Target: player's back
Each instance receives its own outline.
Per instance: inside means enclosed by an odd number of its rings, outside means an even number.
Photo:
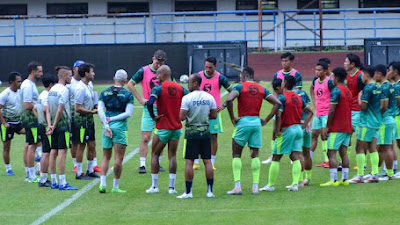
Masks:
[[[175,82],[169,81],[165,81],[161,83],[161,90],[160,97],[156,100],[158,101],[157,110],[157,115],[163,115],[156,123],[156,129],[167,129],[172,130],[181,129],[182,125],[179,119],[179,114],[181,105],[181,101],[184,94],[183,88]]]
[[[341,84],[337,85],[332,91],[331,95],[335,98],[336,95],[340,96],[338,101],[331,104],[336,104],[335,113],[331,123],[329,125],[329,131],[332,132],[353,133],[352,132],[351,107],[352,107],[352,95],[350,90],[345,85]]]
[[[300,96],[294,92],[292,91],[284,91],[282,95],[278,96],[278,99],[281,100],[282,104],[281,109],[283,108],[282,116],[281,120],[282,128],[288,127],[295,124],[300,124],[301,122],[303,107],[303,102]]]
[[[366,109],[362,111],[361,116],[361,126],[365,127],[378,129],[380,126],[382,122],[381,105],[381,88],[375,83],[371,83],[367,85],[366,85],[363,90],[362,101],[368,104]]]

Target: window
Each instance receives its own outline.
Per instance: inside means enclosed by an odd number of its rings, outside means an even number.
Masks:
[[[27,15],[27,4],[0,4],[0,15]]]
[[[236,0],[236,10],[258,10],[258,0]],[[278,4],[277,0],[262,0],[262,9],[265,10],[273,10],[277,8],[278,8]],[[263,15],[273,15],[273,13],[263,13]],[[251,15],[258,14],[256,13],[251,13]]]
[[[47,3],[47,15],[67,14],[88,14],[88,3]]]
[[[322,0],[322,8],[325,9],[336,9],[340,8],[339,5],[339,0]],[[297,0],[297,8],[300,9],[307,5],[312,0]],[[308,7],[307,9],[319,9],[319,0],[317,0]],[[339,12],[322,12],[325,14],[339,14]],[[299,14],[314,14],[311,12],[302,12]]]
[[[175,3],[175,12],[179,12],[198,11],[216,11],[217,9],[217,4],[216,0],[212,1],[180,1],[176,0]]]
[[[149,12],[149,2],[108,2],[108,13],[145,13]]]
[[[359,8],[376,8],[383,7],[387,8],[394,7],[400,7],[400,1],[396,0],[359,0]],[[375,11],[378,13],[400,13],[400,11]],[[373,13],[373,11],[363,11],[359,13]]]

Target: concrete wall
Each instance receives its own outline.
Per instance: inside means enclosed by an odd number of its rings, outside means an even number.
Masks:
[[[117,43],[134,43],[153,42],[155,38],[157,42],[214,41],[242,40],[246,38],[249,42],[248,47],[257,47],[258,27],[257,16],[246,16],[246,20],[255,20],[244,24],[242,15],[230,14],[228,15],[218,15],[216,20],[239,20],[235,23],[229,22],[216,24],[216,30],[243,30],[245,25],[250,32],[245,35],[242,31],[232,32],[220,32],[214,35],[214,29],[213,16],[173,16],[169,15],[156,17],[156,21],[212,21],[208,23],[185,24],[185,30],[183,24],[159,24],[155,27],[157,31],[170,32],[165,34],[154,35],[153,17],[139,18],[120,18],[116,19],[103,17],[87,18],[86,23],[140,22],[145,21],[145,25],[116,25],[115,30],[120,31],[145,31],[145,35],[134,34],[128,35],[119,35],[115,38]],[[30,37],[25,40],[27,45],[70,44],[85,43],[85,39],[83,35],[86,29],[86,33],[114,32],[114,25],[94,26],[83,26],[83,19],[56,19],[55,24],[73,24],[69,26],[45,27],[30,27],[25,29],[26,34],[49,34],[49,37]],[[372,14],[359,14],[357,11],[337,14],[323,14],[325,20],[323,25],[325,29],[334,28],[343,28],[344,22],[331,20],[345,17],[349,18],[372,18]],[[38,0],[34,1],[20,0],[5,0],[1,3],[28,3],[28,15],[46,15],[46,3],[69,2],[64,0]],[[72,2],[89,2],[89,14],[102,14],[107,13],[107,2],[116,1],[136,1],[141,2],[146,0],[76,0]],[[346,45],[363,45],[363,38],[371,38],[375,36],[372,30],[347,30],[347,38],[359,38],[355,40],[348,40]],[[174,0],[149,0],[151,13],[174,12]],[[395,17],[399,19],[377,21],[375,26],[380,27],[400,26],[400,13],[386,14],[377,14],[377,17]],[[277,30],[276,39],[273,31],[264,37],[263,47],[275,48],[275,38],[279,48],[282,38],[282,30]],[[114,43],[114,35],[98,35],[86,35],[86,43],[110,43]],[[299,38],[310,39],[314,38],[314,33],[304,29],[300,31],[287,31],[286,38]],[[236,4],[234,0],[217,0],[217,11],[229,11],[236,10]],[[373,20],[354,20],[346,23],[347,28],[373,28]],[[16,22],[16,45],[24,45],[24,35],[23,20],[19,18]],[[287,40],[284,47],[311,46],[315,45],[315,40],[305,40],[299,41]],[[279,0],[278,7],[283,10],[297,9],[297,0]],[[400,37],[400,29],[394,30],[377,30],[376,37]],[[324,30],[324,38],[342,38],[345,34],[340,30]],[[340,0],[340,8],[358,8],[358,0]],[[30,24],[53,24],[53,19],[29,18],[26,22]],[[0,37],[0,45],[14,45],[14,37]],[[324,46],[337,45],[345,45],[343,40],[324,40]],[[13,27],[0,27],[0,35],[13,35]],[[274,28],[274,22],[264,22],[262,28],[266,31]],[[294,22],[287,22],[287,29],[303,28]],[[302,21],[302,23],[311,29],[314,29],[314,21]],[[297,15],[295,19],[311,19],[314,15]],[[0,20],[1,25],[13,25],[13,20]],[[276,25],[283,21],[283,14],[279,13],[276,18]],[[263,19],[272,20],[273,16],[264,14]],[[183,31],[187,33],[173,34],[169,31]],[[211,32],[193,33],[189,31],[203,31],[207,29]],[[66,35],[54,38],[53,33]],[[318,20],[315,26],[318,30]],[[316,41],[319,45],[318,36]]]

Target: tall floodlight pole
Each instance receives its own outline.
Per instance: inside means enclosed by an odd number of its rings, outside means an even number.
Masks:
[[[322,14],[322,0],[319,0],[319,25],[320,31],[319,29],[320,33],[320,51],[324,50],[323,49],[323,29]]]
[[[258,52],[261,52],[262,50],[262,37],[263,39],[262,34],[262,0],[258,0]]]

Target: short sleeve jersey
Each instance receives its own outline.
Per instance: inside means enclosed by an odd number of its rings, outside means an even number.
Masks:
[[[295,124],[299,124],[301,123],[302,111],[309,105],[304,102],[304,101],[299,95],[292,91],[284,91],[283,94],[279,95],[278,98],[281,102],[282,103],[280,109],[281,112],[282,110],[282,116],[281,120],[282,128],[288,127]]]
[[[113,117],[118,115],[124,113],[127,105],[130,104],[134,104],[134,100],[133,96],[131,92],[121,87],[116,87],[112,86],[101,92],[99,100],[100,101],[104,103],[106,109],[105,114],[108,117]],[[119,122],[117,123],[122,123],[122,129],[127,130],[127,119],[126,119],[122,121],[113,121],[110,123]]]
[[[0,94],[0,103],[3,107],[1,110],[3,116],[7,122],[19,122],[21,119],[22,106],[21,103],[21,95],[20,90],[17,90],[17,92],[15,92],[8,87],[3,91]]]
[[[209,124],[209,119],[210,109],[217,109],[216,103],[212,95],[206,92],[198,90],[195,90],[188,94],[183,97],[182,100],[181,109],[186,110],[187,114],[186,126],[185,137],[187,139],[201,139],[210,137]]]
[[[49,91],[45,90],[43,90],[40,94],[37,106],[38,116],[38,122],[43,125],[47,125],[46,119],[44,114],[43,109],[44,106],[48,106],[48,95]]]
[[[61,117],[58,123],[56,128],[60,131],[68,131],[70,130],[71,118],[71,114],[69,96],[69,92],[68,88],[63,85],[58,83],[51,88],[48,95],[48,105],[51,117],[52,124],[54,121],[56,114],[59,105],[63,105],[64,109]]]
[[[309,97],[305,91],[300,89],[295,88],[293,91],[299,95],[302,99],[304,103],[308,105],[310,102],[311,101]],[[304,121],[306,117],[307,113],[303,111],[302,115],[302,119],[300,120]]]
[[[189,93],[185,88],[184,88],[176,83],[171,81],[165,81],[160,84],[162,85],[157,86],[152,89],[151,96],[156,98],[158,102],[157,109],[157,115],[164,115],[156,123],[156,128],[159,129],[177,130],[182,128],[182,125],[179,119],[180,108],[181,106],[182,97]]]
[[[296,71],[295,76],[294,75],[296,81],[296,85],[295,83],[296,88],[301,88],[302,86],[302,74],[298,71]],[[289,74],[293,71],[286,72],[282,71],[282,72],[285,78],[286,77],[291,75]],[[276,79],[278,75],[278,74],[279,71],[274,74],[274,79]]]
[[[395,112],[395,108],[397,104],[396,102],[395,95],[395,90],[393,86],[387,81],[385,81],[385,82],[381,84],[382,93],[381,96],[381,100],[387,100],[388,102],[388,107],[384,114],[382,115],[383,119],[383,122],[386,124],[392,124],[395,122],[393,118]]]
[[[231,86],[227,77],[221,74],[220,73],[219,80],[219,88],[220,90],[222,86],[223,87],[226,89],[229,89]],[[209,76],[206,72],[207,71],[203,71],[204,73],[205,78],[207,79],[211,79],[212,77],[213,76]]]
[[[93,86],[89,85],[86,85],[83,81],[79,81],[75,89],[75,104],[79,104],[83,106],[85,109],[89,110],[93,110],[94,108],[94,95]],[[75,111],[74,116],[74,123],[78,125],[78,126],[82,126],[87,123],[88,124],[93,124],[94,122],[93,115],[91,114],[85,115],[81,115]]]
[[[37,104],[39,96],[39,93],[35,83],[28,79],[26,79],[22,82],[21,87],[21,95],[22,103],[21,101],[22,106],[21,106],[23,110],[22,111],[21,117],[22,125],[26,128],[38,127],[38,120],[35,116],[31,110],[28,110],[24,108],[23,103],[30,103]]]
[[[363,92],[361,98],[362,102],[364,102],[368,104],[366,109],[362,111],[361,112],[361,126],[364,127],[370,128],[379,129],[383,121],[381,111],[381,88],[375,83],[370,83],[364,87]]]
[[[329,125],[329,131],[331,132],[352,133],[351,109],[352,99],[352,95],[349,89],[343,84],[340,84],[331,91],[330,102],[331,105],[335,104],[336,105],[334,117]]]
[[[394,112],[394,116],[396,116],[400,115],[400,110],[397,104],[397,99],[400,98],[400,80],[398,80],[398,81],[392,84],[392,85],[394,89],[394,93],[396,104],[395,104],[393,112]]]

